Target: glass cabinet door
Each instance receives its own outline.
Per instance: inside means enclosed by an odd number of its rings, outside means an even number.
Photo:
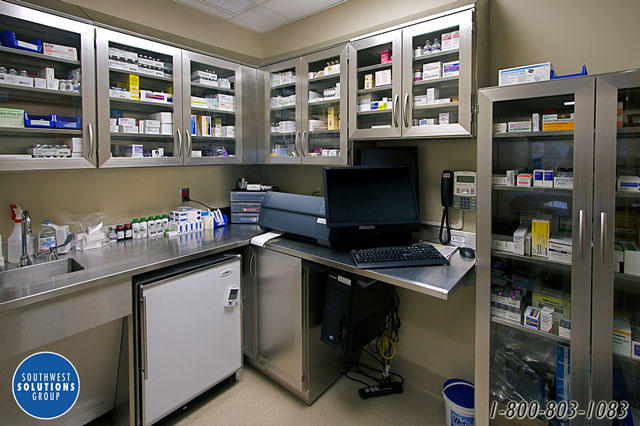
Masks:
[[[222,164],[242,162],[242,104],[241,65],[183,50],[183,91],[185,95],[183,101],[183,124],[185,144],[184,149],[185,164]]]
[[[302,76],[303,80],[302,103],[303,108],[302,121],[302,163],[327,165],[336,164],[347,164],[347,46],[331,49],[302,57]]]
[[[640,70],[611,74],[597,77],[596,141],[595,194],[594,213],[595,217],[594,242],[593,360],[592,364],[594,401],[613,401],[623,404],[618,417],[612,422],[608,419],[593,424],[640,425],[640,267],[638,246],[640,242]]]
[[[302,155],[301,134],[301,94],[302,80],[300,76],[300,58],[270,66],[264,71],[265,101],[265,163],[300,164]]]
[[[94,98],[95,88],[93,34],[93,26],[3,2],[0,6],[0,20],[2,24],[0,54],[0,170],[37,170],[81,168],[96,167],[95,129],[95,107]]]
[[[402,119],[403,137],[422,136],[450,136],[471,134],[472,100],[472,26],[473,12],[468,10],[403,29],[403,76]]]
[[[567,406],[574,400],[586,409],[589,399],[591,271],[590,227],[592,194],[594,78],[480,90],[481,127],[479,133],[479,211],[478,224],[479,252],[478,268],[479,315],[486,315],[488,347],[478,341],[478,359],[486,359],[489,365],[476,366],[478,424],[488,424],[487,407],[495,415],[494,424],[503,424],[507,419],[497,413],[511,401],[535,403],[544,408],[551,402]],[[585,417],[573,419],[570,424],[587,424]],[[520,424],[523,418],[515,417],[510,424]]]
[[[350,138],[357,139],[380,138],[392,138],[401,136],[401,108],[400,104],[401,82],[401,30],[394,31],[352,42],[349,47],[349,130]]]
[[[182,155],[184,139],[182,124],[182,90],[181,49],[101,28],[96,28],[98,92],[99,152],[100,167],[133,167],[179,165],[183,163]]]

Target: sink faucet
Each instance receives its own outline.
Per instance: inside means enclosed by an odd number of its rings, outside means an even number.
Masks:
[[[46,251],[36,253],[35,256],[37,258],[47,255],[47,262],[51,261],[58,260],[58,256],[57,249],[61,246],[58,246],[57,234],[56,229],[45,221],[45,224],[42,225],[37,235],[36,240],[36,246],[39,247],[40,245],[41,234],[46,228],[53,229],[55,233],[54,236],[54,244]]]
[[[32,230],[31,225],[30,213],[26,210],[22,212],[21,218],[22,236],[22,253],[19,264],[19,267],[22,267],[32,265],[32,261],[28,253],[28,244]]]

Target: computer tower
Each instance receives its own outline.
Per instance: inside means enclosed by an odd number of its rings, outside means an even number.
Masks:
[[[384,330],[392,299],[391,288],[388,284],[375,280],[371,281],[337,272],[331,270],[327,275],[328,279],[325,291],[325,299],[322,326],[321,339],[340,353],[348,353],[356,351],[380,335]]]

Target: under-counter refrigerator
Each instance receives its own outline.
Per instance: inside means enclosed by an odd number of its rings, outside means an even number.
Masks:
[[[137,424],[151,425],[212,387],[233,375],[242,368],[242,351],[240,291],[240,255],[217,255],[203,258],[161,269],[134,278],[134,289],[137,300],[137,339],[136,344],[137,376]]]

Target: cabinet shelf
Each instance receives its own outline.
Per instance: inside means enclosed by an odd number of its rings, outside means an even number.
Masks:
[[[199,88],[208,89],[221,92],[229,93],[233,94],[234,93],[234,89],[229,89],[212,86],[211,86],[204,84],[197,83],[191,82],[191,87],[195,87]]]
[[[618,128],[617,131],[618,135],[635,134],[640,134],[640,127],[624,127],[622,128]]]
[[[142,73],[131,71],[125,71],[120,69],[109,67],[109,71],[111,72],[120,74],[124,75],[128,75],[130,74],[145,78],[148,78],[161,81],[173,82],[173,77],[159,76],[158,76]]]
[[[449,56],[456,55],[459,53],[459,49],[452,49],[450,50],[442,51],[440,52],[427,54],[418,56],[414,56],[414,62],[422,62],[430,60],[428,59],[439,58]]]
[[[616,197],[619,198],[640,198],[640,192],[630,192],[620,191],[616,191]]]
[[[274,85],[270,86],[270,89],[278,89],[282,88],[291,87],[296,85],[296,83],[295,81],[290,83],[285,83],[277,85]]]
[[[341,75],[340,73],[334,73],[336,74],[327,75],[319,77],[309,79],[309,83],[314,83],[320,81],[324,81],[334,79],[339,79]]]
[[[640,364],[640,360],[632,358],[631,356],[624,355],[614,352],[613,351],[613,356],[616,358],[629,362],[634,363],[638,363],[639,366]]]
[[[308,133],[312,135],[317,134],[336,134],[340,133],[340,132],[339,128],[338,130],[317,130],[309,131]]]
[[[174,139],[172,134],[168,135],[164,134],[149,134],[131,133],[117,132],[113,132],[109,134],[111,138],[122,139]]]
[[[455,82],[459,80],[459,76],[455,75],[457,76],[452,76],[436,78],[417,81],[414,81],[413,84],[414,86],[435,85],[441,85],[444,83]]]
[[[195,111],[206,111],[215,113],[228,114],[234,115],[235,113],[235,111],[229,111],[216,109],[201,107],[197,107],[191,106],[191,109]]]
[[[491,252],[492,256],[500,258],[520,261],[530,263],[545,265],[556,266],[569,269],[571,268],[571,264],[568,264],[560,262],[552,261],[547,258],[532,256],[528,256],[518,255],[510,253],[493,250]]]
[[[271,135],[272,137],[277,136],[291,136],[296,134],[296,131],[292,131],[294,132],[271,132]]]
[[[572,138],[574,134],[573,130],[559,130],[557,131],[547,131],[525,132],[517,132],[495,133],[493,135],[494,138],[536,138],[559,137],[567,137]]]
[[[72,91],[66,91],[46,89],[32,87],[28,87],[9,84],[4,83],[0,83],[0,89],[28,93],[34,93],[48,95],[52,96],[75,97],[82,97],[81,93]]]
[[[374,92],[387,91],[392,90],[393,86],[391,85],[384,85],[386,86],[381,86],[368,89],[360,89],[358,90],[358,94],[374,93]]]
[[[294,104],[290,105],[280,106],[275,107],[271,107],[271,111],[285,110],[288,109],[295,109],[296,107],[296,105]]]
[[[363,111],[356,113],[359,115],[369,115],[374,114],[391,113],[392,111],[392,109],[390,108],[388,109],[375,110],[367,111]]]
[[[546,188],[534,187],[520,187],[514,186],[496,185],[492,185],[492,190],[505,191],[523,192],[546,193],[569,194],[573,194],[573,190],[569,189]]]
[[[82,135],[82,130],[76,129],[66,129],[44,128],[8,128],[0,127],[0,136],[12,136],[10,135],[25,137],[32,136],[36,137],[40,137],[44,135],[50,135],[54,136],[59,135],[64,135],[75,136]]]
[[[308,106],[310,107],[313,106],[328,105],[332,104],[336,104],[340,103],[340,98],[336,98],[338,99],[331,99],[313,102],[308,102]]]
[[[363,72],[381,69],[386,68],[390,68],[393,64],[393,62],[388,62],[386,63],[376,64],[368,66],[358,68],[357,71],[359,72]]]
[[[544,338],[553,340],[565,343],[571,343],[569,339],[556,335],[552,333],[548,333],[528,327],[524,326],[521,324],[506,320],[495,316],[491,316],[491,322],[495,323],[512,328],[517,330]]]
[[[35,58],[46,61],[53,62],[63,63],[78,66],[81,64],[79,60],[72,60],[45,55],[41,53],[37,53],[24,50],[1,46],[0,47],[0,54],[9,54],[18,56]]]
[[[157,109],[164,110],[168,109],[173,110],[173,103],[161,103],[138,100],[134,100],[115,98],[110,98],[111,106],[115,105],[116,106],[121,105],[125,109],[138,109],[142,110]]]
[[[198,136],[192,135],[192,140],[196,142],[200,142],[213,141],[222,140],[233,141],[237,138],[231,137],[226,137],[206,136]]]
[[[415,107],[414,106],[414,111],[429,110],[453,109],[457,109],[459,105],[459,102],[450,102],[448,103],[432,104],[423,106]]]

